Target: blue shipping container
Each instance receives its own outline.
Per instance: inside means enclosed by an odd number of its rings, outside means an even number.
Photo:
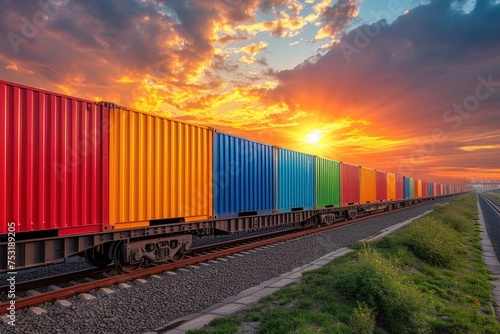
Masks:
[[[428,196],[433,196],[433,184],[434,183],[430,182],[428,184]]]
[[[214,214],[216,218],[229,218],[233,217],[272,213],[274,206],[274,173],[273,164],[274,158],[273,147],[246,139],[226,134],[215,132],[213,138],[213,196]]]
[[[276,167],[276,209],[280,212],[284,212],[313,209],[315,205],[315,196],[316,192],[315,181],[315,156],[297,152],[281,148],[275,147]]]

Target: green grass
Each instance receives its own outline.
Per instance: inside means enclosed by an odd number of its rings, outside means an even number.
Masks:
[[[188,332],[197,334],[220,333],[238,333],[245,322],[259,322],[258,333],[352,333],[356,334],[411,333],[500,333],[500,327],[491,309],[491,277],[482,260],[477,216],[476,197],[472,194],[455,199],[445,206],[437,205],[432,213],[415,221],[402,231],[379,241],[357,245],[357,251],[335,260],[319,269],[303,273],[303,282],[279,290],[262,300],[260,304],[238,316],[213,320],[206,329]]]

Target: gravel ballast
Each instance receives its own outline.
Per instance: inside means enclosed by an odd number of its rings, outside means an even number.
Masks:
[[[0,323],[0,333],[143,333],[159,327],[175,319],[198,312],[242,291],[316,259],[339,248],[352,245],[361,239],[375,234],[381,230],[419,215],[432,208],[433,203],[424,205],[366,220],[358,223],[295,239],[240,256],[234,256],[226,261],[220,260],[207,266],[198,264],[199,269],[178,270],[175,275],[164,274],[159,278],[148,278],[145,284],[131,282],[132,287],[127,289],[116,286],[110,287],[116,292],[109,295],[99,291],[90,292],[98,298],[88,301],[82,301],[77,295],[68,299],[73,305],[67,309],[52,303],[40,306],[47,310],[47,314],[37,316],[24,309],[16,312],[16,328]],[[448,198],[438,203],[447,203]]]

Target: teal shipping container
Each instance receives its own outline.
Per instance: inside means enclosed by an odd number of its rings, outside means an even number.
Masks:
[[[315,156],[277,147],[274,148],[276,163],[276,179],[276,198],[276,208],[278,212],[285,212],[314,209],[315,204],[315,190],[316,186],[315,177],[316,173],[315,166]]]

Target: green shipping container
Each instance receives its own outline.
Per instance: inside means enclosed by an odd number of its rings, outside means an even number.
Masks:
[[[410,178],[410,198],[414,198],[416,197],[415,195],[414,182],[414,178]]]
[[[318,157],[316,157],[316,207],[321,208],[341,205],[340,184],[340,162]]]

